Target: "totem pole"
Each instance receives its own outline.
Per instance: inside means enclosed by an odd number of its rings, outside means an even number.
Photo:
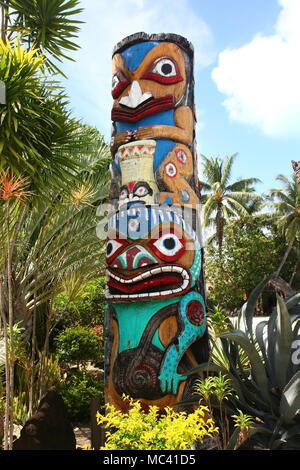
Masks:
[[[152,34],[138,33],[126,38],[116,46],[113,52],[113,67],[112,88],[113,106],[111,116],[113,122],[111,148],[113,158],[110,169],[110,182],[107,251],[107,285],[106,296],[108,305],[106,313],[105,366],[106,400],[119,409],[124,410],[123,393],[141,401],[145,410],[151,403],[163,409],[191,395],[194,377],[184,375],[199,363],[207,360],[208,348],[203,268],[203,252],[201,244],[199,193],[194,129],[195,125],[193,59],[193,46],[184,38],[174,34]]]

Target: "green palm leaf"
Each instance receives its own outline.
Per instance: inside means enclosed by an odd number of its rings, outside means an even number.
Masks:
[[[219,253],[221,256],[222,248],[223,230],[225,225],[242,216],[248,216],[250,212],[253,213],[259,210],[261,206],[262,197],[255,194],[254,189],[252,185],[260,181],[255,178],[249,178],[230,183],[232,168],[237,154],[234,154],[229,157],[224,159],[202,156],[202,172],[205,179],[200,181],[202,193],[203,211],[203,223],[204,227],[211,226],[214,219],[216,231],[216,236],[210,239],[216,238],[219,249]]]
[[[8,33],[12,34],[17,31],[22,33],[22,40],[28,44],[28,47],[32,47],[38,50],[38,53],[46,53],[46,59],[45,64],[51,72],[58,72],[64,75],[56,64],[64,59],[74,60],[66,53],[78,50],[79,46],[75,40],[78,36],[79,26],[83,22],[72,17],[79,15],[83,10],[79,6],[79,0],[7,0],[6,2],[2,1],[0,3],[5,6],[10,23]]]

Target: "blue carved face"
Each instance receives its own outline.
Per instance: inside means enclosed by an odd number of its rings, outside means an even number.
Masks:
[[[185,89],[186,83],[185,62],[180,48],[174,44],[170,43],[149,42],[140,43],[129,47],[119,54],[114,54],[112,67],[113,71],[112,84],[112,95],[114,99],[114,103],[112,113],[112,121],[118,121],[137,122],[144,118],[175,107],[181,98]]]
[[[195,283],[200,274],[201,266],[201,259],[200,246],[195,233],[190,227],[179,215],[167,210],[152,208],[141,207],[120,211],[110,217],[107,246],[107,300],[114,302],[125,302],[133,300],[145,300],[160,299],[182,295],[188,291]]]

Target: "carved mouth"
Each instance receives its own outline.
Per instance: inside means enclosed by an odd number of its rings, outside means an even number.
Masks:
[[[133,299],[138,300],[145,300],[156,299],[164,297],[171,297],[183,294],[189,289],[190,283],[190,278],[189,274],[182,266],[176,265],[164,265],[164,266],[153,268],[131,277],[121,276],[107,269],[108,278],[106,294],[107,300],[118,301],[127,301]]]
[[[166,95],[160,98],[152,99],[134,109],[120,107],[112,109],[111,116],[112,121],[124,121],[134,123],[139,121],[145,117],[164,111],[166,111],[174,108],[175,104],[175,100],[173,95]]]

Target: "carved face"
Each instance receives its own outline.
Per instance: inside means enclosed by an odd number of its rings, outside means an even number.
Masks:
[[[112,302],[120,302],[159,299],[181,295],[188,291],[198,277],[201,269],[200,247],[195,234],[185,223],[183,228],[182,219],[173,213],[161,209],[147,208],[143,207],[119,212],[112,217],[108,233],[107,248],[107,299]]]
[[[145,181],[130,181],[127,185],[123,185],[121,188],[119,200],[119,206],[127,205],[127,207],[134,205],[141,204],[145,204],[149,205],[154,203],[154,191],[157,189],[155,184],[155,189],[153,183],[149,183]]]
[[[112,114],[112,121],[118,121],[137,122],[145,117],[174,108],[181,98],[185,89],[186,79],[184,59],[180,48],[174,44],[170,43],[166,43],[145,42],[130,47],[120,54],[114,54],[113,60],[112,95],[114,99]]]

